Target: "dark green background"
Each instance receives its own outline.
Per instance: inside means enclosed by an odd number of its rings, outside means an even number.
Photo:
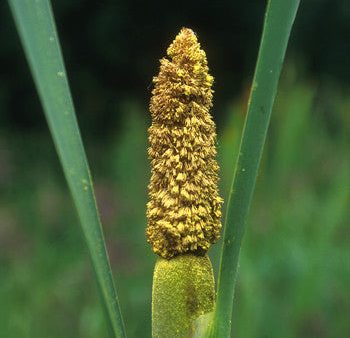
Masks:
[[[350,311],[350,105],[349,88],[350,66],[350,3],[345,0],[308,0],[301,3],[288,50],[259,177],[242,253],[233,322],[235,338],[346,337],[350,335],[348,315]],[[150,337],[150,305],[152,270],[155,258],[145,240],[145,208],[149,170],[147,158],[147,128],[150,123],[148,108],[152,78],[158,71],[158,60],[181,27],[187,26],[195,30],[207,55],[211,72],[215,78],[214,117],[218,127],[218,150],[221,167],[221,195],[226,197],[240,135],[263,22],[265,1],[184,1],[172,2],[59,0],[52,2],[82,134],[94,179],[97,196],[129,337]],[[106,337],[107,333],[91,267],[75,213],[6,0],[0,3],[0,61],[1,65],[0,98],[0,337]],[[216,270],[220,243],[211,250]]]

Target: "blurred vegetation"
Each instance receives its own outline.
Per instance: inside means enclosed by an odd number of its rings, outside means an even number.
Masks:
[[[348,314],[350,310],[350,154],[349,38],[349,1],[314,0],[302,2],[282,78],[269,132],[242,253],[233,324],[237,337],[304,338],[347,337],[350,333]],[[147,156],[148,99],[151,78],[157,71],[159,58],[179,27],[188,25],[198,31],[216,81],[216,95],[213,113],[218,124],[218,149],[221,166],[221,192],[226,196],[238,146],[249,90],[248,86],[256,57],[263,16],[262,1],[240,2],[202,2],[200,7],[194,3],[178,3],[171,12],[157,1],[152,3],[100,1],[53,1],[84,141],[94,179],[99,206],[129,337],[150,337],[150,307],[152,272],[155,258],[145,240],[145,209],[149,171]],[[6,3],[0,3],[2,80],[0,86],[0,253],[0,336],[8,338],[27,337],[106,337],[107,333],[93,274],[72,203],[63,176]],[[220,244],[210,251],[216,264]]]
[[[156,0],[151,2],[114,0],[93,1],[89,0],[52,0],[59,35],[81,128],[85,132],[100,138],[115,132],[123,118],[115,107],[123,100],[136,100],[142,103],[148,101],[151,79],[158,71],[158,59],[165,54],[165,50],[182,26],[188,26],[197,32],[216,80],[215,113],[216,121],[221,122],[226,106],[231,99],[239,94],[243,82],[253,76],[262,28],[266,0],[234,1],[223,0],[219,1],[204,0],[199,4],[195,1],[177,1],[175,6]],[[346,0],[310,0],[301,2],[286,56],[292,55],[303,64],[305,74],[322,82],[330,80],[349,85],[350,73],[348,58],[350,47],[350,2]],[[2,65],[0,89],[0,124],[10,130],[46,130],[46,123],[39,112],[41,108],[6,1],[0,1],[0,38],[1,46],[0,61]]]
[[[299,76],[293,64],[285,68],[274,112],[245,241],[243,248],[233,324],[238,337],[345,337],[350,331],[350,324],[346,315],[350,310],[350,257],[349,210],[350,194],[349,119],[350,99],[336,86],[322,88],[316,83]],[[0,182],[1,186],[0,207],[0,331],[4,337],[107,337],[103,315],[86,250],[82,241],[77,219],[51,142],[47,133],[27,135],[2,133],[0,139]],[[120,131],[102,142],[86,142],[113,268],[117,279],[121,303],[130,337],[149,336],[151,284],[154,257],[144,238],[146,190],[149,173],[146,151],[147,107],[131,102],[124,102],[117,109],[123,112],[124,119]],[[224,123],[219,129],[218,151],[222,169],[222,195],[226,194],[242,128],[248,88],[228,105]],[[216,245],[211,252],[216,263],[220,245]]]

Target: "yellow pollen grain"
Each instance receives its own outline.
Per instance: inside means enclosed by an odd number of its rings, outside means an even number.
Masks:
[[[183,28],[167,50],[167,58],[161,59],[159,75],[153,78],[154,85],[150,105],[152,124],[149,130],[149,141],[150,145],[148,153],[151,161],[151,179],[149,185],[149,201],[147,205],[147,215],[148,223],[146,233],[148,241],[151,245],[154,252],[160,256],[167,259],[190,252],[203,254],[209,249],[210,245],[218,240],[221,228],[221,210],[222,200],[218,192],[218,166],[215,158],[216,154],[215,144],[216,140],[215,125],[209,112],[212,105],[212,86],[214,79],[208,72],[208,68],[206,56],[192,30]]]

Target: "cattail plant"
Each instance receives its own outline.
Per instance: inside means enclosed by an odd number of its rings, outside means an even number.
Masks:
[[[154,85],[150,106],[152,124],[149,130],[149,152],[152,174],[149,186],[149,201],[147,207],[148,226],[147,231],[147,238],[153,250],[159,257],[155,267],[153,285],[152,320],[153,337],[186,337],[193,328],[193,322],[196,317],[213,310],[214,298],[214,279],[211,263],[206,253],[211,245],[218,240],[221,227],[221,207],[222,201],[218,193],[218,165],[215,158],[216,154],[215,144],[216,140],[215,126],[209,111],[212,105],[212,92],[213,77],[209,75],[205,52],[201,48],[193,31],[184,27],[167,50],[168,58],[161,59],[160,74],[153,79]]]
[[[152,323],[153,337],[199,337],[226,338],[230,337],[233,297],[241,244],[245,230],[245,226],[281,69],[291,29],[300,0],[269,0],[248,110],[233,181],[228,200],[217,289],[215,295],[213,270],[207,252],[211,244],[219,240],[222,199],[218,195],[218,166],[215,159],[215,125],[209,113],[212,103],[212,91],[213,77],[209,75],[206,57],[198,42],[195,33],[184,27],[168,49],[168,58],[162,59],[159,75],[154,78],[154,88],[150,106],[152,124],[149,130],[149,155],[152,167],[152,174],[149,191],[147,238],[158,258],[154,271],[152,313]],[[60,159],[79,217],[83,234],[90,254],[110,330],[112,337],[127,337],[124,326],[94,195],[93,185],[77,122],[52,11],[50,0],[31,1],[8,0]]]

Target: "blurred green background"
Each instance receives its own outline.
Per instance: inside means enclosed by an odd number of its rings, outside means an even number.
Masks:
[[[234,336],[243,338],[350,337],[350,168],[350,62],[350,3],[345,0],[302,0],[287,54],[242,251],[233,320]],[[216,80],[213,114],[217,123],[219,160],[221,165],[221,195],[226,197],[237,152],[262,26],[265,2],[257,0],[247,2],[211,1],[193,2],[179,1],[175,3],[107,0],[99,1],[52,1],[83,138],[92,171],[108,247],[129,337],[149,337],[152,271],[155,257],[145,240],[145,208],[150,171],[147,156],[147,128],[150,124],[148,109],[152,78],[158,71],[158,60],[181,27],[187,25],[196,31],[208,58],[211,71]],[[108,337],[91,266],[74,209],[7,4],[3,0],[0,4],[0,59],[1,65],[0,102],[0,337],[10,338],[27,337]],[[219,243],[210,251],[216,272],[220,247]]]

